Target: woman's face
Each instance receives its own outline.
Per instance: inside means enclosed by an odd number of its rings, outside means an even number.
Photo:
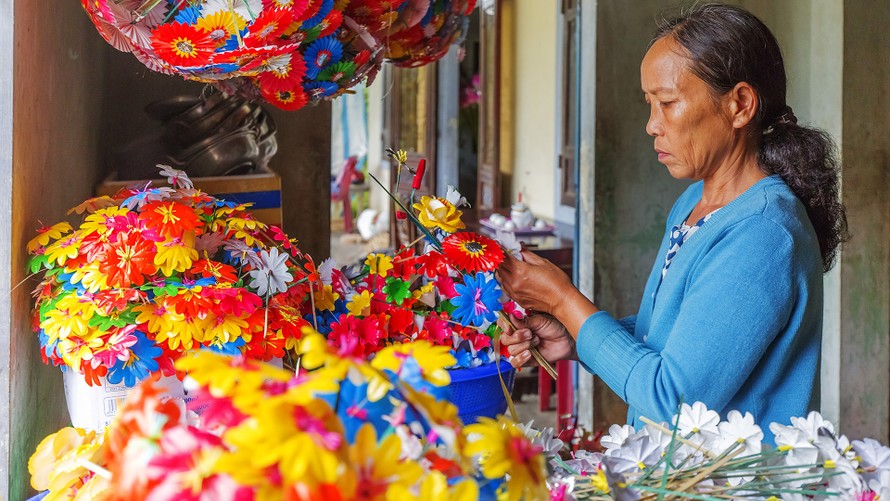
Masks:
[[[702,179],[714,173],[730,155],[737,130],[733,127],[725,100],[720,98],[714,99],[706,83],[691,72],[688,68],[689,61],[683,48],[669,36],[656,41],[648,51],[641,64],[641,83],[645,98],[650,107],[650,115],[646,128],[647,133],[654,137],[654,145],[659,161],[667,167],[673,177],[682,178]]]

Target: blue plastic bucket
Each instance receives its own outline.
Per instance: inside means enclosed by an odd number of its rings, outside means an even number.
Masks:
[[[450,369],[452,402],[458,407],[460,419],[466,424],[474,423],[481,416],[493,418],[506,412],[507,404],[498,376],[498,370],[494,363],[467,369]],[[515,371],[509,362],[503,359],[500,363],[500,371],[508,390],[512,392]]]

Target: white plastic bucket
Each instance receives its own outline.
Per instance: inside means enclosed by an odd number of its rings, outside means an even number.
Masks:
[[[71,422],[74,427],[98,431],[105,428],[113,419],[126,397],[134,388],[119,384],[115,385],[107,382],[104,377],[99,379],[101,384],[94,386],[89,386],[82,375],[70,370],[63,372],[64,389]],[[161,377],[157,384],[166,388],[170,398],[175,398],[183,403],[183,411],[186,396],[182,383],[175,377]]]

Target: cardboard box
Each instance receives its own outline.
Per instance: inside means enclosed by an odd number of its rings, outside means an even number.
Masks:
[[[238,203],[252,203],[253,205],[249,210],[258,220],[269,225],[281,225],[282,220],[281,201],[281,178],[272,171],[264,171],[259,173],[245,175],[196,178],[191,179],[195,187],[218,198]],[[116,179],[116,174],[112,174],[96,188],[96,196],[113,195],[122,189],[137,186],[144,186],[149,180],[132,180],[122,181]],[[153,186],[170,186],[166,179],[161,178],[151,180]]]

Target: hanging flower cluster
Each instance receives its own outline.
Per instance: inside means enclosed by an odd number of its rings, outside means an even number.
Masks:
[[[476,5],[476,0],[352,0],[346,4],[344,14],[350,21],[359,24],[361,32],[366,32],[382,42],[386,51],[386,57],[397,66],[408,67],[418,67],[440,59],[453,43],[459,43],[466,35],[469,23],[468,17]]]
[[[362,81],[372,83],[386,56],[402,66],[417,66],[434,61],[446,53],[449,46],[463,38],[475,0],[238,0],[82,0],[82,5],[103,38],[118,50],[131,53],[151,70],[217,86],[225,92],[253,99],[262,98],[282,109],[295,111],[310,102],[333,99]]]
[[[425,243],[425,252],[418,253],[414,245],[408,245],[393,255],[371,253],[355,276],[347,276],[330,261],[322,263],[321,284],[311,303],[318,321],[316,328],[325,335],[332,345],[353,356],[369,358],[388,345],[423,340],[451,349],[460,367],[471,367],[491,362],[499,357],[494,351],[498,315],[505,310],[521,317],[522,310],[504,296],[493,272],[505,257],[499,241],[475,233],[458,231],[465,228],[460,208],[465,202],[457,191],[451,188],[445,198],[423,196],[409,209],[399,203],[399,207],[417,226]],[[422,164],[415,173],[415,180],[423,175]],[[308,318],[312,311],[304,311],[303,315]]]
[[[551,492],[559,492],[562,500],[639,499],[660,494],[666,498],[804,500],[848,499],[869,500],[890,499],[890,448],[870,439],[852,441],[836,432],[833,424],[814,411],[803,417],[791,417],[790,424],[772,423],[769,428],[774,437],[775,447],[763,443],[764,433],[751,414],[731,410],[723,421],[718,413],[699,402],[692,405],[683,404],[671,424],[650,422],[639,431],[628,425],[613,425],[599,443],[605,448],[604,453],[574,452],[569,459],[560,454],[563,443],[553,439],[551,430],[529,434],[548,457],[550,469],[549,485]]]
[[[382,63],[383,50],[374,38],[360,36],[343,24],[342,6],[336,9],[334,0],[82,0],[83,6],[101,35],[118,50],[131,53],[150,69],[161,73],[180,75],[187,79],[216,85],[228,93],[237,93],[249,98],[263,98],[284,110],[297,110],[309,102],[331,99],[364,80],[372,81]]]
[[[447,349],[422,342],[385,348],[371,363],[336,351],[317,333],[307,332],[301,344],[302,364],[315,370],[298,374],[239,357],[226,357],[204,352],[178,360],[177,368],[190,373],[200,386],[198,400],[205,408],[197,427],[185,425],[181,408],[160,398],[159,390],[147,383],[133,391],[104,435],[67,427],[43,440],[29,462],[33,488],[48,491],[54,499],[129,500],[179,499],[224,501],[329,499],[463,501],[491,498],[534,500],[546,497],[545,461],[541,451],[516,424],[501,418],[463,427],[455,406],[447,400],[448,372],[444,369],[454,362]]]
[[[89,384],[98,384],[103,376],[111,383],[132,386],[152,373],[175,374],[173,362],[189,350],[208,349],[266,360],[283,356],[286,349],[295,348],[305,321],[300,314],[300,305],[311,287],[311,258],[301,253],[280,229],[267,226],[248,213],[249,204],[238,204],[217,199],[194,188],[184,173],[168,167],[161,170],[174,188],[146,186],[122,190],[118,194],[90,199],[71,211],[85,216],[77,228],[66,222],[38,230],[41,234],[28,243],[31,272],[44,275],[35,295],[34,327],[39,336],[44,361],[82,373]]]

